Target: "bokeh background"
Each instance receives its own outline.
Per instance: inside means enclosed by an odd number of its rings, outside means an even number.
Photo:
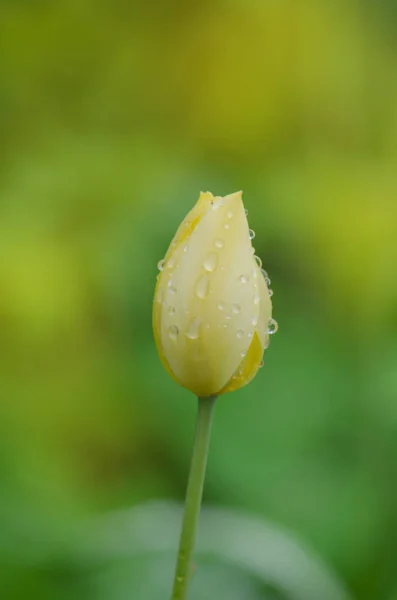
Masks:
[[[272,279],[274,315],[281,326],[265,356],[265,366],[251,385],[222,399],[217,406],[205,492],[205,505],[242,516],[232,550],[255,545],[246,518],[294,541],[309,561],[318,561],[350,599],[397,600],[397,4],[391,0],[180,0],[141,2],[122,0],[0,0],[0,597],[9,600],[108,600],[167,598],[178,528],[162,531],[157,507],[137,523],[150,522],[143,542],[133,526],[111,526],[116,515],[127,517],[150,501],[182,501],[195,421],[195,398],[169,380],[158,359],[151,333],[151,306],[157,269],[177,226],[204,189],[220,196],[242,188],[251,226],[256,232],[255,247]],[[313,596],[287,587],[294,565],[254,575],[247,564],[232,569],[222,551],[212,558],[210,549],[198,562],[191,598],[208,599],[325,600],[326,592]],[[287,546],[272,547],[272,535],[266,536],[257,556],[278,555],[293,562]],[[227,520],[215,519],[210,529],[220,541],[228,532]],[[170,535],[166,565],[156,545]],[[159,577],[157,592],[144,588]],[[330,600],[342,597],[328,589]],[[103,552],[97,553],[99,530]]]

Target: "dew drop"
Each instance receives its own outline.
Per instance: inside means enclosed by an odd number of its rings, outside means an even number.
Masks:
[[[270,318],[268,324],[268,334],[271,335],[275,334],[277,332],[278,328],[278,324],[276,320],[272,318]]]
[[[245,215],[248,216],[248,209],[245,208]]]
[[[255,238],[255,234],[254,230],[250,229],[249,232],[249,236],[251,240]]]
[[[260,302],[260,296],[258,290],[255,290],[254,297],[253,302],[254,300],[254,305],[258,305]]]
[[[238,331],[237,329],[236,336],[238,339],[242,339],[244,336],[244,330],[240,329]]]
[[[225,229],[228,230],[230,229],[230,225],[229,223],[225,223],[224,226]]]
[[[254,247],[251,247],[251,253],[254,254],[255,254],[255,250],[256,251]]]
[[[260,268],[262,267],[262,259],[261,261],[260,257],[256,256],[254,256],[255,260]]]
[[[232,312],[235,314],[239,314],[241,310],[241,306],[237,303],[232,305]]]
[[[263,276],[265,280],[266,285],[270,287],[271,281],[267,272],[265,269],[261,268],[261,271]]]
[[[233,217],[233,212],[229,210],[230,211],[227,211],[226,215],[228,219],[232,219]]]
[[[247,283],[248,280],[246,276],[242,275],[239,277],[239,281],[242,283]]]
[[[186,337],[193,340],[199,338],[200,327],[201,321],[197,316],[190,321],[186,333]]]
[[[168,288],[170,292],[174,294],[175,293],[177,292],[176,286],[175,288],[170,280],[168,283]]]
[[[226,320],[231,320],[232,317],[230,316],[232,315],[226,314],[225,317]]]
[[[211,253],[205,260],[203,264],[204,268],[209,272],[210,272],[214,271],[217,266],[218,262],[218,258],[219,258],[217,253]]]
[[[209,279],[208,275],[203,275],[203,276],[199,278],[196,284],[195,291],[196,291],[196,295],[201,299],[205,299],[208,295],[209,291]]]
[[[168,314],[171,316],[175,315],[176,311],[175,307],[171,305],[170,305],[168,309]]]
[[[186,253],[188,250],[188,245],[186,244],[183,249],[184,252]]]
[[[177,326],[175,325],[173,325],[168,328],[168,334],[171,340],[176,340],[179,334],[179,330]]]
[[[253,334],[252,332],[248,332],[247,336],[249,338],[247,339],[251,339],[253,338]]]
[[[259,317],[255,316],[253,318],[252,316],[252,321],[251,321],[253,326],[256,327],[258,323],[258,318]]]
[[[220,239],[216,239],[214,243],[217,248],[223,248],[224,246],[224,242]]]
[[[274,292],[273,291],[272,289],[268,289],[269,298],[270,297],[272,297]]]
[[[264,361],[262,360],[259,366],[259,368],[263,368],[264,364]]]
[[[244,358],[247,354],[247,351],[242,351],[240,354],[240,356]]]
[[[224,304],[222,303],[218,303],[218,309],[222,311],[224,308]]]
[[[159,261],[157,265],[157,268],[161,271],[163,270],[165,261],[164,259],[163,259]]]

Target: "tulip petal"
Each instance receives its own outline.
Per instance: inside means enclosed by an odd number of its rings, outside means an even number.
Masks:
[[[257,333],[255,333],[246,357],[241,362],[236,372],[226,385],[218,394],[221,395],[238,389],[250,383],[257,373],[261,364],[263,353],[263,348],[261,344],[260,339]]]
[[[186,241],[193,231],[202,217],[211,209],[211,206],[214,201],[214,196],[209,192],[201,192],[198,200],[193,208],[185,218],[179,227],[167,251],[164,263],[168,262],[182,243]],[[163,350],[160,333],[161,331],[162,296],[163,296],[162,288],[165,273],[160,272],[158,276],[154,297],[153,314],[153,327],[155,343],[164,368],[174,381],[180,383],[174,374],[167,360]]]
[[[254,260],[255,265],[257,290],[260,305],[258,321],[255,334],[247,354],[232,377],[227,384],[219,393],[220,394],[236,390],[250,383],[255,376],[261,364],[264,350],[267,348],[269,342],[268,325],[272,312],[272,306],[267,285],[263,276],[260,268]]]
[[[179,227],[170,245],[165,257],[165,261],[168,261],[174,253],[177,247],[182,243],[187,241],[199,222],[209,210],[210,210],[215,199],[213,195],[209,192],[201,192],[198,200],[193,208],[185,218]]]

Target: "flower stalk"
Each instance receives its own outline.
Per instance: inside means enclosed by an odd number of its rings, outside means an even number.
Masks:
[[[172,600],[186,600],[191,572],[191,564],[202,497],[208,453],[213,413],[216,396],[198,398],[198,410],[195,437],[186,495],[183,519],[172,596]]]

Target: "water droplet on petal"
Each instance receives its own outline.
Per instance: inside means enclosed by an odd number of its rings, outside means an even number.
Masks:
[[[271,335],[275,334],[277,332],[278,328],[278,324],[276,320],[272,318],[270,318],[268,324],[268,334]]]
[[[241,306],[237,303],[232,305],[232,312],[235,314],[239,314],[241,310]]]
[[[274,292],[273,291],[272,289],[268,289],[269,297],[272,297]]]
[[[186,253],[188,250],[188,245],[186,244],[183,249],[184,252]]]
[[[169,337],[173,340],[176,340],[179,334],[179,330],[177,326],[175,325],[173,325],[168,328],[168,333]]]
[[[254,257],[257,263],[260,268],[262,267],[262,260],[259,258],[261,257],[255,256]]]
[[[248,209],[245,208],[245,214],[247,217],[248,213]]]
[[[223,303],[219,303],[218,305],[218,309],[222,311],[224,309],[224,305]]]
[[[171,293],[175,293],[177,292],[177,288],[173,286],[172,282],[170,280],[168,283],[168,288]]]
[[[171,316],[175,315],[176,311],[175,307],[171,305],[168,308],[168,314]]]
[[[258,305],[260,302],[260,296],[258,290],[255,290],[254,297],[254,305]]]
[[[224,227],[226,230],[230,229],[230,224],[229,223],[225,223],[224,226]]]
[[[217,253],[211,253],[205,260],[203,264],[204,268],[209,272],[210,272],[214,271],[218,263],[218,258],[219,258]]]
[[[265,269],[261,268],[261,271],[263,276],[265,280],[266,285],[270,287],[271,281],[267,272]]]
[[[264,361],[262,360],[259,366],[259,368],[263,368],[264,364]]]
[[[251,240],[255,238],[255,234],[254,230],[250,229],[249,232],[249,236]]]
[[[190,322],[188,326],[188,328],[186,332],[186,336],[190,339],[197,339],[199,336],[201,320],[197,317],[194,317]]]
[[[247,336],[249,338],[247,339],[251,339],[253,338],[253,334],[252,332],[248,332]]]
[[[197,280],[195,291],[196,289],[196,294],[200,299],[204,299],[208,296],[209,290],[209,279],[208,275],[204,275]]]
[[[233,217],[233,212],[229,210],[230,211],[227,211],[226,215],[228,219],[232,219]]]
[[[161,271],[163,270],[165,261],[164,259],[163,259],[159,261],[157,265],[157,268]]]
[[[252,321],[251,321],[253,326],[256,327],[258,323],[258,318],[259,317],[255,316],[253,318],[252,316]]]
[[[242,275],[239,277],[239,281],[242,283],[247,283],[248,280],[246,276]]]
[[[242,339],[244,336],[244,330],[240,329],[238,330],[237,331],[236,335],[238,339]]]
[[[247,351],[242,351],[240,354],[240,356],[244,358],[247,354]]]
[[[251,247],[251,253],[254,254],[255,254],[255,250],[256,251],[254,247]]]
[[[214,243],[217,248],[223,248],[224,244],[224,242],[220,239],[216,239]]]

